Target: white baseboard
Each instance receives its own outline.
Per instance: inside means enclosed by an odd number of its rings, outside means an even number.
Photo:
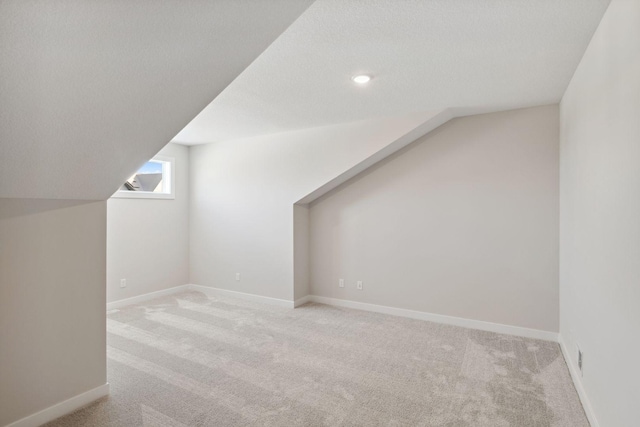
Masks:
[[[288,308],[294,308],[294,301],[262,296],[235,291],[192,284],[188,285],[189,290],[192,290],[201,292],[208,296],[226,295],[227,296],[239,298],[254,302],[263,303]]]
[[[592,407],[582,383],[582,379],[578,369],[574,362],[574,357],[573,359],[561,335],[559,335],[559,343],[565,360],[568,367],[575,387],[591,427],[600,427]]]
[[[189,285],[182,285],[158,291],[152,292],[137,296],[116,301],[107,303],[107,310],[117,309],[128,305],[143,302],[152,299],[172,294],[189,290]]]
[[[311,295],[308,301],[330,305],[375,312],[421,320],[493,332],[535,339],[558,342],[558,333],[547,331],[507,325],[449,316],[392,307],[371,304],[347,300]]]
[[[85,406],[96,400],[109,394],[109,383],[105,384],[78,395],[33,414],[7,425],[6,427],[36,427],[54,420],[62,416],[72,412]]]
[[[347,300],[311,295],[306,296],[293,301],[205,286],[193,284],[179,286],[138,296],[113,302],[107,304],[108,310],[146,301],[155,298],[189,290],[201,292],[208,296],[226,295],[255,302],[268,304],[288,308],[294,308],[309,302],[313,302],[336,306],[375,312],[457,326],[536,339],[558,342],[558,333],[539,330],[475,320],[392,307],[371,304]]]
[[[304,304],[312,301],[312,296],[308,295],[307,296],[297,299],[294,302],[294,308],[298,307]]]

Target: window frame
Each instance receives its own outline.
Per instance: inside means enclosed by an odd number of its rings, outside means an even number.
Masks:
[[[117,198],[140,199],[175,199],[175,158],[161,155],[157,155],[148,161],[151,162],[158,162],[162,163],[162,177],[163,181],[168,176],[167,183],[169,187],[169,191],[160,193],[141,191],[130,191],[118,189],[113,195],[112,197]]]

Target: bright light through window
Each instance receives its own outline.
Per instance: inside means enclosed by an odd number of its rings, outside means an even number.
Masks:
[[[129,177],[113,197],[141,198],[173,198],[173,173],[174,159],[158,156],[147,162],[137,171]]]

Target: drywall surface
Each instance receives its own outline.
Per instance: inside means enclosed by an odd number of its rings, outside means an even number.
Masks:
[[[312,295],[337,298],[549,331],[558,331],[558,106],[544,106],[455,119],[312,203],[310,211],[310,281]],[[356,281],[363,281],[363,290],[356,290]],[[345,279],[345,288],[338,288],[339,278]]]
[[[419,126],[436,114],[420,114],[397,118],[379,119],[231,141],[219,142],[191,148],[190,250],[190,274],[192,283],[288,300],[292,300],[294,295],[294,223],[293,204],[300,199]],[[299,277],[304,277],[304,266],[299,264]],[[235,281],[236,273],[240,273],[241,281]]]
[[[474,114],[558,103],[610,0],[484,0],[369,0],[317,0],[226,89],[175,137],[175,141],[196,144],[354,121],[449,107],[465,107]],[[371,74],[374,78],[365,86],[354,84],[349,77],[359,74]]]
[[[86,202],[63,200],[0,199],[0,425],[5,425],[106,383],[105,263],[106,231],[106,202]]]
[[[137,199],[112,197],[107,204],[107,303],[189,283],[189,147],[170,143],[157,154],[175,158],[175,199]],[[126,288],[120,288],[120,279],[126,279]]]
[[[0,1],[0,100],[0,197],[105,200],[135,170],[168,142],[250,64],[311,4],[312,0],[159,1],[155,0],[120,1],[32,0],[28,1]]]
[[[640,417],[640,367],[637,360],[640,348],[640,166],[640,2],[633,0],[613,0],[590,44],[561,102],[560,255],[560,333],[576,366],[576,344],[584,352],[584,367],[581,382],[600,426],[636,426]]]
[[[297,204],[293,206],[294,246],[294,300],[296,300],[309,295],[309,266],[310,262],[309,257],[309,209],[308,205],[299,205]]]

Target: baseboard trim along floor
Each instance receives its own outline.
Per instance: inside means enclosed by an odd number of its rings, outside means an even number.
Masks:
[[[583,386],[581,376],[577,367],[574,362],[574,358],[571,357],[571,353],[569,352],[566,344],[561,335],[560,334],[558,341],[566,363],[569,369],[570,374],[588,420],[592,427],[599,427],[600,425],[595,416],[595,412],[594,412],[585,390]]]
[[[108,303],[106,306],[107,310],[117,309],[128,305],[135,304],[147,301],[156,298],[168,295],[175,293],[182,292],[189,290],[190,285],[186,284],[158,291],[148,293],[129,298],[124,299]]]
[[[307,295],[307,296],[297,299],[294,302],[294,308],[312,301],[312,297],[311,295]]]
[[[33,414],[7,425],[6,427],[37,427],[83,407],[102,397],[109,395],[109,382],[100,386],[80,394]]]
[[[294,308],[306,303],[311,302],[386,314],[475,329],[548,341],[559,342],[558,333],[509,325],[456,317],[400,308],[371,304],[348,300],[310,295],[301,298],[294,301],[275,298],[217,288],[193,284],[187,284],[113,302],[107,304],[107,311],[128,305],[143,302],[155,298],[189,290],[201,292],[208,296],[225,295],[252,301],[274,305],[286,308]]]
[[[107,310],[117,309],[128,305],[142,303],[152,299],[186,291],[196,291],[201,292],[208,296],[225,295],[243,299],[251,301],[269,304],[287,308],[294,308],[294,301],[280,299],[252,294],[234,291],[211,287],[193,284],[186,284],[177,286],[124,299],[107,303]]]
[[[240,292],[205,286],[193,284],[189,284],[188,286],[190,290],[201,292],[208,296],[225,295],[255,302],[270,304],[286,308],[294,308],[294,301],[275,298]]]
[[[548,341],[558,342],[558,334],[554,332],[545,331],[482,321],[437,314],[413,310],[391,307],[340,299],[316,296],[312,295],[304,302],[312,302],[354,309],[369,311],[427,321],[498,333]]]

